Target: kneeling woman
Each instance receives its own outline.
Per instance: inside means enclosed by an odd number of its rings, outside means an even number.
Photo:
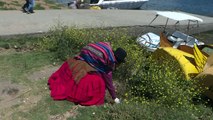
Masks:
[[[112,81],[112,72],[119,63],[125,62],[126,52],[121,48],[119,48],[115,51],[113,51],[109,43],[105,42],[99,42],[97,43],[93,43],[89,44],[82,49],[79,55],[64,62],[60,68],[54,73],[49,77],[48,83],[51,93],[51,97],[55,100],[66,100],[82,105],[87,106],[96,105],[100,105],[104,104],[105,93],[105,89],[107,88],[112,98],[116,103],[120,103],[119,99],[116,97],[115,88]]]

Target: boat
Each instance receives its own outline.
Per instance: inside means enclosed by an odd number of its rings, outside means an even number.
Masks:
[[[156,11],[156,15],[153,20],[149,23],[149,27],[159,16],[166,18],[166,22],[164,28],[165,31],[166,29],[166,28],[169,22],[169,20],[176,21],[174,25],[175,29],[176,27],[176,25],[181,23],[182,22],[186,21],[188,22],[187,29],[189,31],[191,23],[196,23],[196,26],[199,27],[199,22],[203,22],[204,21],[200,18],[192,15],[187,14],[183,12],[175,11]]]
[[[203,21],[202,19],[183,13],[171,12],[167,11],[169,12],[164,11],[166,12],[157,12],[157,13],[156,17],[152,20],[150,24],[159,16],[162,16],[167,18],[164,28],[163,32],[160,33],[160,35],[150,32],[149,32],[138,37],[136,40],[141,46],[146,48],[147,50],[152,52],[152,55],[153,59],[158,61],[161,63],[166,60],[174,60],[178,62],[186,80],[198,80],[199,84],[203,90],[205,95],[211,99],[213,100],[213,44],[205,44],[202,42],[191,36],[176,30],[172,33],[171,34],[165,31],[169,19],[172,19],[177,21],[178,24],[181,21],[196,22],[196,24]],[[189,28],[189,26],[186,27]]]
[[[190,22],[196,22],[196,26],[199,27],[199,22],[203,22],[204,21],[200,18],[196,17],[195,16],[180,12],[168,11],[156,11],[156,15],[154,19],[149,23],[149,27],[159,16],[165,17],[166,18],[166,22],[164,26],[162,31],[164,31],[168,40],[173,48],[177,48],[181,45],[186,45],[192,47],[195,45],[193,44],[201,45],[205,44],[192,36],[177,30],[173,30],[174,32],[172,33],[166,32],[166,30],[169,19],[176,21],[174,25],[179,24],[184,21],[188,21],[187,28],[189,32],[190,24]],[[153,52],[159,47],[160,47],[160,41],[161,43],[160,37],[159,35],[151,32],[148,32],[148,33],[141,35],[136,39],[137,43],[138,43],[143,47],[147,48],[147,50]]]
[[[91,8],[93,6],[97,6],[101,8],[102,9],[140,9],[141,6],[149,0],[91,0],[90,3]]]
[[[186,80],[192,80],[190,79],[198,80],[199,85],[203,88],[204,94],[208,97],[213,100],[213,53],[213,44],[209,44],[201,45],[194,44],[194,47],[191,47],[186,45],[182,45],[177,48],[175,48],[171,47],[171,44],[165,40],[166,41],[161,41],[160,46],[164,46],[163,47],[159,47],[156,51],[153,52],[152,56],[155,60],[162,61],[170,59],[168,60],[174,60],[178,62],[182,70]]]
[[[179,31],[175,31],[171,34],[170,34],[165,31],[164,32],[165,36],[167,40],[167,45],[169,44],[170,46],[168,47],[178,48],[182,45],[185,45],[190,47],[194,47],[194,44],[200,45],[204,45],[204,42],[201,41],[191,36],[186,34]],[[137,36],[136,42],[141,45],[141,46],[146,48],[148,52],[149,51],[154,52],[157,48],[162,47],[162,43],[161,45],[159,44],[163,42],[161,37],[158,35],[154,33],[150,32],[147,33],[142,35],[138,37]]]

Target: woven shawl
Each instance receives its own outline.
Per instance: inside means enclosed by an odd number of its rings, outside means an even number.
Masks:
[[[81,51],[80,55],[75,58],[85,61],[93,67],[98,71],[102,73],[107,73],[113,70],[113,69],[115,65],[116,60],[112,49],[109,43],[105,42],[100,42],[96,43],[91,43],[84,47]]]

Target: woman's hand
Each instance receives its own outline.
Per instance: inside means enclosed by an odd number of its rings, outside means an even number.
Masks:
[[[116,99],[115,97],[114,102],[118,104],[120,103],[120,100],[117,98]]]

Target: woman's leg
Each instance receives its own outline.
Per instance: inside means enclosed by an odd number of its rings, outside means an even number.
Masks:
[[[29,0],[26,0],[26,3],[22,6],[23,12],[28,12],[29,10],[28,11],[29,4]]]
[[[28,9],[30,13],[34,13],[34,10],[33,9],[35,5],[35,0],[29,0],[29,5]]]

